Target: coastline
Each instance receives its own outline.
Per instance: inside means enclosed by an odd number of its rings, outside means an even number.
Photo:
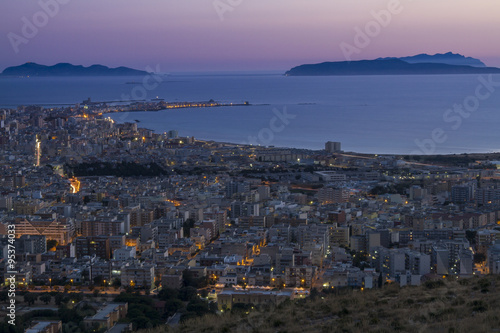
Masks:
[[[481,160],[500,160],[500,151],[496,152],[452,153],[454,154],[417,154],[385,153],[368,153],[352,151],[341,151],[337,153],[333,153],[332,155],[340,155],[351,156],[357,158],[364,158],[375,159],[379,157],[397,157],[415,164],[418,161],[425,161],[438,159],[453,162],[453,160],[466,158]],[[215,144],[219,144],[227,146],[242,147],[258,149],[279,150],[290,150],[296,152],[307,152],[308,154],[315,155],[325,154],[325,149],[314,149],[285,146],[266,146],[254,145],[246,143],[237,143],[233,142],[208,139],[195,139],[197,142],[205,142]],[[139,128],[151,130],[147,128],[137,126]],[[112,113],[107,113],[103,115],[114,114]],[[138,111],[129,111],[132,112],[140,112]],[[164,110],[156,110],[160,112]]]

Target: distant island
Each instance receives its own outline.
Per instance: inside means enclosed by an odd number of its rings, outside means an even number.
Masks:
[[[46,66],[31,62],[29,62],[22,65],[9,67],[4,70],[0,75],[5,76],[21,76],[25,77],[32,76],[36,77],[67,76],[140,76],[147,75],[149,72],[123,67],[111,68],[101,65],[94,65],[87,67],[79,65],[74,65],[67,63],[61,63],[51,66]]]
[[[460,54],[455,54],[451,52],[447,52],[449,53],[431,55],[425,54],[421,54],[413,56],[404,57],[396,58],[392,57],[388,58],[380,58],[376,60],[399,59],[412,64],[417,63],[438,63],[451,65],[462,66],[483,67],[487,67],[481,60],[474,58],[470,57],[466,57]]]
[[[486,67],[480,60],[472,58],[467,58],[459,54],[448,53],[444,54],[429,55],[423,54],[411,57],[397,58],[381,58],[373,60],[350,61],[334,62],[327,62],[316,64],[308,64],[295,67],[285,73],[288,76],[326,76],[335,75],[339,76],[356,75],[418,75],[441,74],[471,74],[500,73],[500,68],[490,67]]]

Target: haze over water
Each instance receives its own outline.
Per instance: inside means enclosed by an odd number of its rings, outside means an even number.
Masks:
[[[466,118],[456,130],[452,128],[453,123],[444,121],[443,116],[455,104],[462,104],[468,96],[474,96],[479,75],[356,76],[340,77],[286,77],[280,74],[232,75],[217,75],[175,74],[164,78],[164,82],[146,96],[148,100],[158,97],[170,101],[205,101],[211,99],[221,102],[234,103],[251,102],[251,106],[182,109],[153,112],[140,112],[113,114],[112,118],[119,122],[140,120],[139,126],[149,128],[159,132],[178,129],[180,136],[192,136],[201,139],[240,143],[251,143],[250,137],[257,139],[257,143],[279,147],[322,149],[325,141],[340,141],[344,151],[408,154],[419,150],[414,140],[430,139],[432,130],[442,128],[448,138],[442,143],[437,143],[434,152],[442,154],[500,151],[500,133],[497,128],[500,121],[500,92],[494,91],[488,99],[480,102],[479,109]],[[78,103],[89,97],[94,101],[120,100],[123,95],[130,94],[135,85],[125,83],[132,81],[140,82],[142,78],[112,77],[90,78],[0,78],[0,100],[4,106],[43,104]],[[270,123],[278,109],[281,114],[285,108],[290,117],[282,130],[275,131],[269,136]],[[495,75],[492,80],[500,83],[500,75]]]

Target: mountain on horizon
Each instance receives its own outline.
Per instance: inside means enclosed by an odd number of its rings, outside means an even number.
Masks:
[[[102,65],[94,65],[87,67],[79,65],[74,65],[67,63],[61,63],[51,66],[42,65],[32,62],[28,62],[19,66],[14,66],[6,68],[0,75],[5,76],[25,76],[23,77],[32,76],[37,77],[60,76],[138,76],[147,75],[148,72],[125,67],[110,68]]]
[[[328,76],[335,75],[339,76],[354,75],[420,75],[453,74],[469,74],[500,73],[500,68],[490,67],[486,67],[480,60],[472,58],[467,58],[461,55],[449,52],[445,54],[437,54],[433,56],[422,54],[410,57],[398,58],[381,58],[373,60],[327,62],[316,64],[308,64],[297,66],[286,72],[285,75],[290,76]]]
[[[440,54],[439,53],[432,55],[426,54],[424,53],[412,56],[402,57],[397,58],[395,57],[379,58],[375,60],[399,59],[411,64],[420,63],[438,63],[452,65],[462,65],[476,67],[487,67],[481,60],[474,58],[470,57],[466,57],[460,54],[455,54],[451,52],[446,52],[448,53]]]

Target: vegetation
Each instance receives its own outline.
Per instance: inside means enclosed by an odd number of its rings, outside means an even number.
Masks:
[[[149,328],[157,326],[163,321],[159,312],[155,310],[154,306],[154,302],[152,298],[147,296],[126,293],[122,293],[113,300],[116,302],[128,302],[128,308],[127,319],[133,323],[135,329]]]
[[[198,317],[207,314],[214,314],[216,309],[205,301],[201,299],[197,296],[197,289],[191,286],[187,286],[178,290],[170,289],[163,289],[159,292],[158,298],[143,295],[128,293],[122,293],[113,300],[116,302],[128,302],[128,313],[125,320],[133,324],[134,329],[154,328],[166,322],[166,320],[177,312],[182,313],[181,320]],[[165,302],[162,309],[155,307],[155,303],[159,301]],[[199,283],[198,279],[191,279],[191,283],[195,284]]]
[[[395,184],[391,184],[384,186],[378,185],[372,188],[369,193],[371,195],[395,194],[397,194],[406,195],[406,190],[414,183],[410,182],[400,182],[402,183]]]
[[[67,302],[73,298],[67,296],[63,296],[65,302],[62,302],[58,310],[56,311],[50,309],[40,310],[34,310],[27,313],[17,313],[15,321],[15,326],[8,324],[8,316],[0,323],[0,332],[19,333],[25,332],[25,330],[33,324],[33,322],[44,320],[49,321],[56,321],[61,320],[63,324],[63,333],[67,332],[76,333],[83,333],[88,331],[83,324],[83,320],[86,316],[90,316],[96,313],[94,307],[84,302],[76,305],[72,302],[70,306]],[[34,301],[34,293],[26,293],[24,297]],[[47,293],[39,297],[41,298],[45,296],[52,297]],[[63,295],[58,293],[57,295]]]
[[[276,307],[237,305],[233,311],[218,315],[209,315],[199,318],[188,319],[175,328],[164,326],[142,332],[145,333],[182,332],[311,332],[453,332],[490,332],[495,328],[500,327],[500,317],[497,310],[500,305],[500,290],[497,286],[500,282],[500,277],[496,276],[456,280],[451,278],[426,282],[422,286],[401,288],[395,284],[372,290],[350,290],[339,293],[323,292],[313,293],[310,298],[284,303]]]

